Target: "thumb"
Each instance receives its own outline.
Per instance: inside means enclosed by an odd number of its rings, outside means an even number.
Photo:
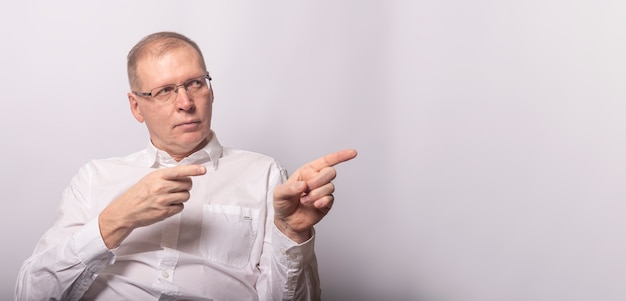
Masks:
[[[307,190],[307,186],[306,182],[302,181],[295,181],[291,182],[287,182],[281,185],[276,186],[274,192],[274,200],[288,200],[294,197],[298,197]]]

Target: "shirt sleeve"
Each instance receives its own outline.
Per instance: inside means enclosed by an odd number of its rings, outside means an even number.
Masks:
[[[277,185],[284,183],[287,178],[287,172],[277,162],[277,167],[272,173],[267,197],[268,214],[265,227],[266,227],[263,250],[260,264],[261,274],[257,287],[262,300],[320,300],[321,294],[319,276],[316,258],[314,251],[315,233],[314,229],[310,239],[300,244],[293,241],[286,236],[274,225],[273,216],[273,188]]]
[[[114,261],[115,257],[112,251],[106,248],[100,234],[97,216],[86,199],[88,192],[90,174],[88,166],[84,166],[73,179],[63,194],[57,217],[52,227],[39,240],[31,257],[25,260],[21,267],[16,283],[15,294],[15,300],[78,300],[89,287],[99,272]]]

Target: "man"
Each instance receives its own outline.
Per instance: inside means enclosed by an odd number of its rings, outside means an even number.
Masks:
[[[90,161],[80,169],[63,194],[58,216],[52,227],[42,236],[33,253],[23,264],[16,285],[16,300],[315,300],[321,297],[315,256],[313,226],[327,214],[333,203],[335,165],[356,157],[356,150],[346,150],[330,154],[304,165],[288,178],[284,169],[273,159],[263,155],[221,146],[211,128],[213,93],[202,53],[196,44],[185,36],[171,32],[160,32],[145,37],[129,53],[127,66],[131,91],[128,96],[131,111],[136,120],[146,124],[151,140],[145,149],[125,157]]]

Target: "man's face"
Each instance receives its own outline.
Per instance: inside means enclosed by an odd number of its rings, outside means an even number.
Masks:
[[[205,146],[211,138],[211,124],[213,93],[210,86],[195,95],[190,95],[183,86],[179,87],[174,99],[168,102],[161,102],[149,97],[141,97],[132,93],[128,94],[131,110],[135,118],[140,122],[145,122],[150,134],[150,138],[154,146],[169,153],[174,159],[179,160]],[[199,55],[192,47],[186,45],[181,47],[175,48],[158,57],[150,56],[141,59],[137,65],[137,72],[139,80],[138,87],[133,87],[133,91],[148,92],[154,88],[172,84],[181,84],[185,81],[205,74]]]

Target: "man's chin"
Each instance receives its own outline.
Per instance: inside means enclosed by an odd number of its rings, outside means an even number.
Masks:
[[[193,152],[194,152],[206,146],[210,140],[210,137],[202,136],[203,137],[198,137],[195,139],[190,139],[186,141],[185,141],[184,145],[188,146],[188,150],[189,149]]]

